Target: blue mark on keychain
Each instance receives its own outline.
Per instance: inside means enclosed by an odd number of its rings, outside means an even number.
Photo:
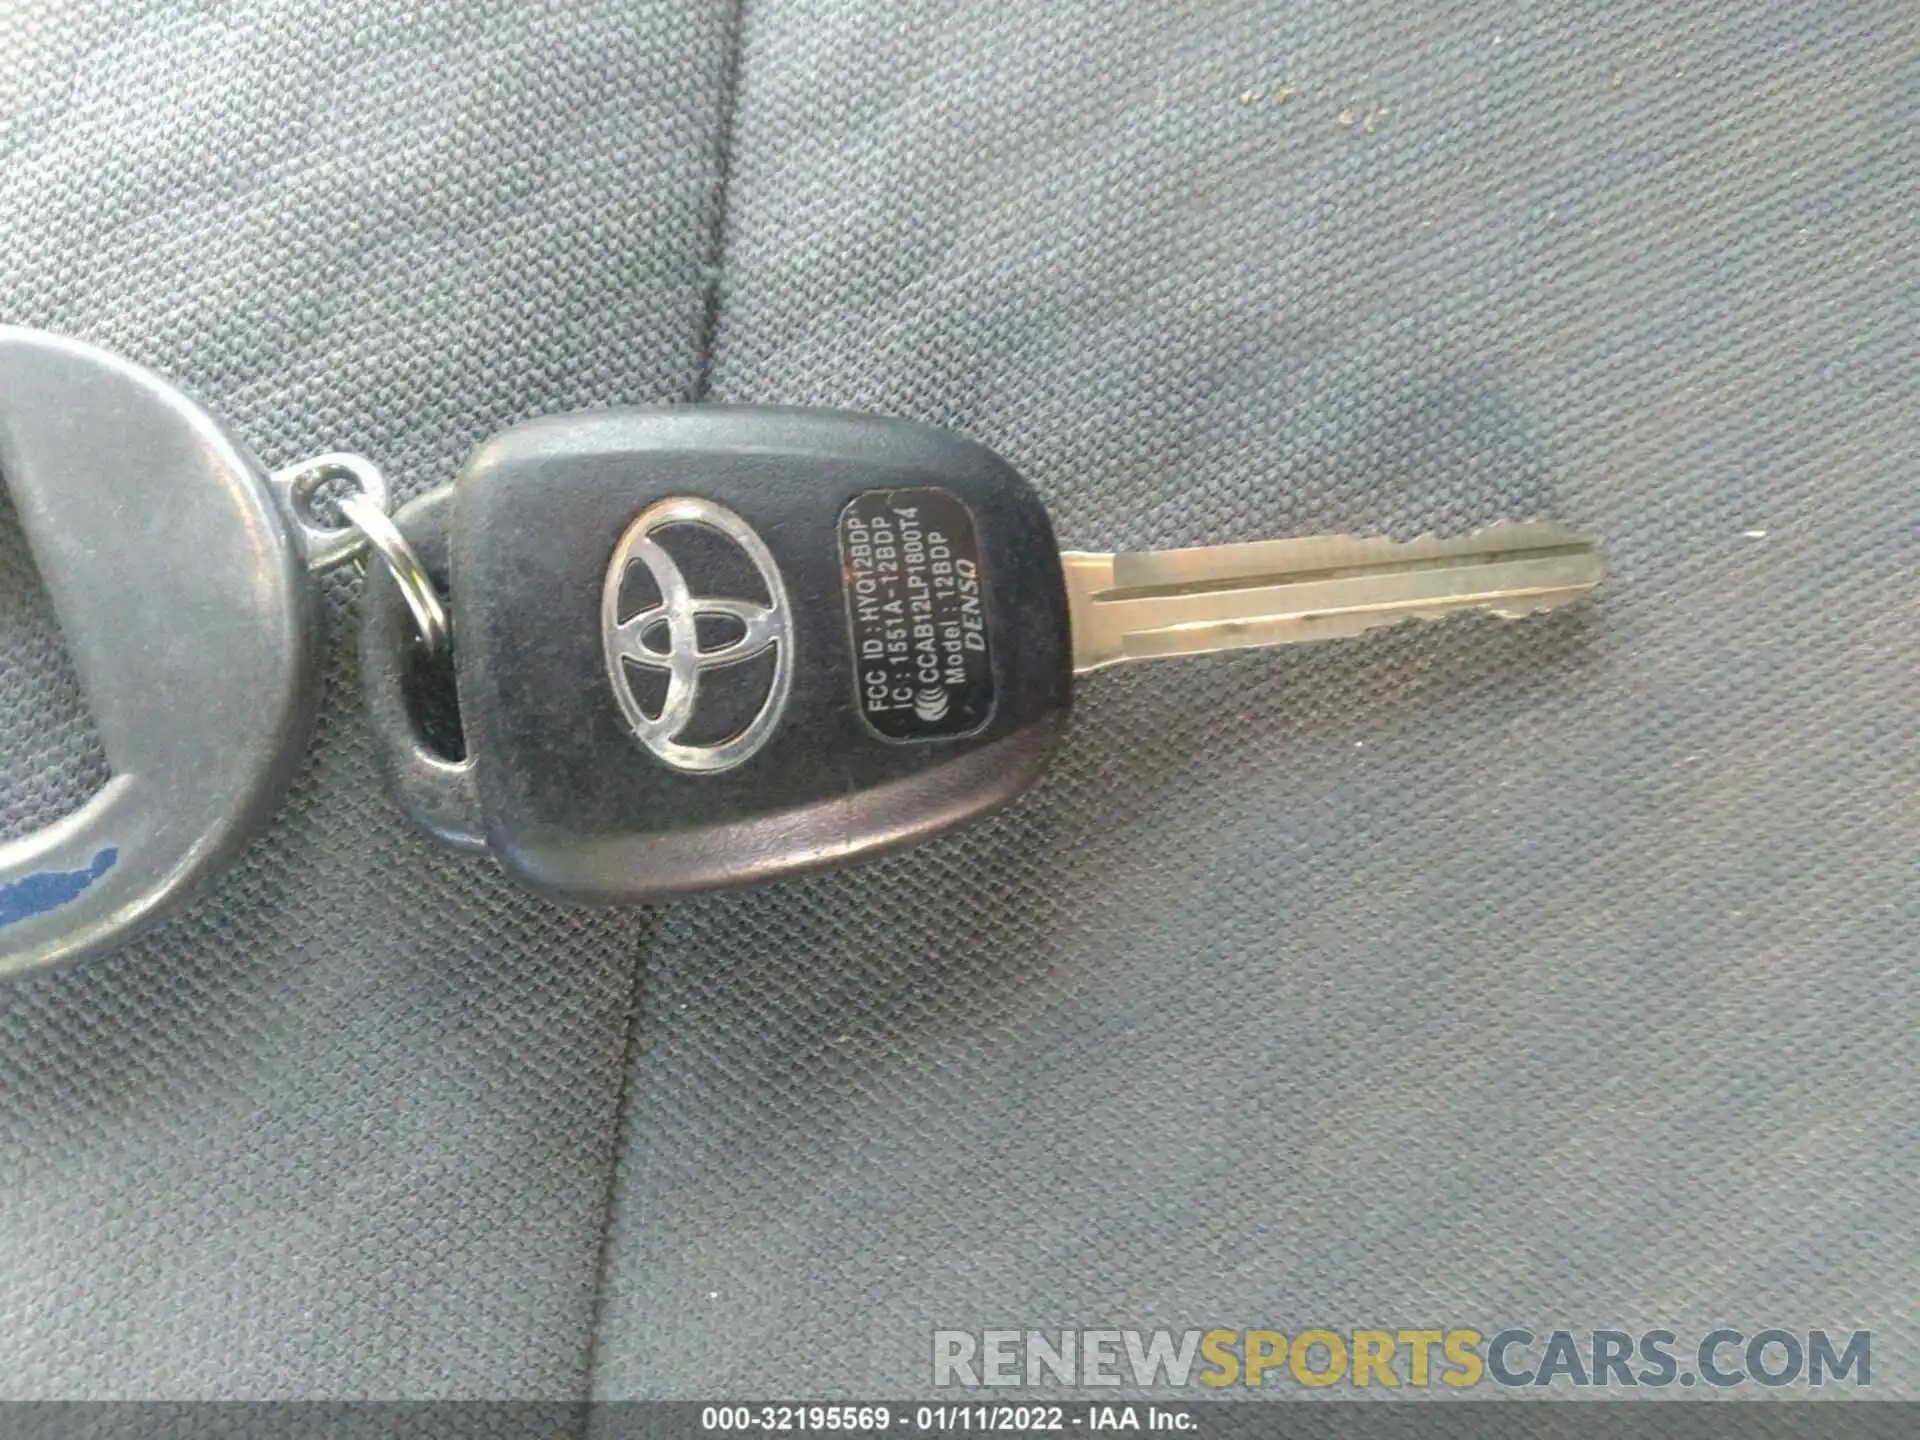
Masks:
[[[9,884],[0,885],[0,928],[59,908],[73,901],[109,871],[118,862],[119,854],[117,847],[107,847],[98,852],[89,866],[82,870],[41,872]]]

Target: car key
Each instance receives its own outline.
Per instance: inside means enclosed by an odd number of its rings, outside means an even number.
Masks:
[[[924,425],[819,411],[714,408],[614,412],[532,421],[480,447],[455,482],[389,517],[386,479],[367,457],[331,451],[271,472],[213,414],[164,376],[68,337],[0,325],[0,461],[106,747],[113,778],[77,812],[0,845],[0,977],[97,954],[179,908],[263,824],[298,766],[321,696],[313,575],[374,555],[360,647],[366,699],[401,802],[419,825],[458,848],[491,852],[518,879],[562,898],[629,902],[802,871],[913,842],[1005,803],[1040,771],[1067,722],[1073,675],[1131,659],[1353,634],[1390,621],[1478,606],[1512,616],[1565,603],[1600,579],[1592,543],[1555,524],[1504,525],[1465,539],[1288,541],[1132,555],[1059,554],[1041,503],[1012,467],[981,445]]]
[[[1473,609],[1513,618],[1575,601],[1603,577],[1595,543],[1555,522],[1504,523],[1470,536],[1407,541],[1326,537],[1127,554],[1061,553],[1034,490],[995,452],[951,432],[902,421],[816,410],[705,407],[603,412],[533,420],[481,446],[452,485],[402,510],[397,525],[449,602],[455,721],[431,724],[432,656],[414,638],[405,585],[383,571],[370,576],[361,649],[369,706],[400,802],[423,827],[458,848],[491,852],[516,880],[560,899],[629,903],[798,873],[904,846],[996,809],[1036,778],[1067,724],[1074,676],[1125,661],[1350,636],[1379,626]]]

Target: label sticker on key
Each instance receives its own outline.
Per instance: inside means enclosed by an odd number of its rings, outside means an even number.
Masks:
[[[992,714],[995,694],[983,591],[985,583],[972,515],[962,501],[942,488],[872,490],[856,496],[842,511],[838,529],[858,699],[863,718],[883,739],[907,741],[963,736],[980,728]]]

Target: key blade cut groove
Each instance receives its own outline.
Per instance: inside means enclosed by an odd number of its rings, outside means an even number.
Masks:
[[[1091,597],[1098,600],[1243,589],[1272,581],[1288,583],[1495,563],[1508,558],[1542,559],[1560,555],[1593,554],[1594,542],[1564,526],[1548,522],[1505,523],[1462,537],[1423,536],[1403,543],[1378,537],[1318,536],[1162,551],[1117,553],[1113,557],[1113,589]]]
[[[1511,619],[1570,603],[1594,588],[1605,572],[1594,541],[1552,522],[1505,523],[1460,538],[1425,536],[1407,542],[1347,536],[1311,537],[1215,547],[1115,554],[1064,553],[1077,674],[1129,660],[1342,638],[1411,619],[1433,619],[1471,609]]]

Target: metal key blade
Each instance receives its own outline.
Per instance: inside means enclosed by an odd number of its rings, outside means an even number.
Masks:
[[[1076,675],[1126,661],[1341,638],[1416,618],[1438,618],[1464,610],[1480,610],[1508,619],[1558,607],[1581,597],[1601,580],[1605,569],[1594,540],[1553,522],[1504,522],[1468,536],[1410,540],[1326,536],[1174,550],[1109,554],[1063,552]]]

